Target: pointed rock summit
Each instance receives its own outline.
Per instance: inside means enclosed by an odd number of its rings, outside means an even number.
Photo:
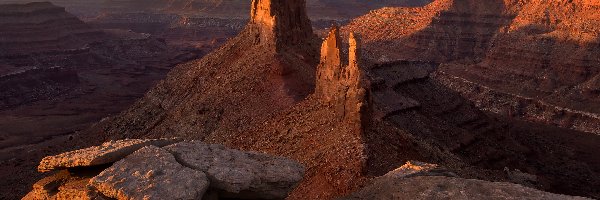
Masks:
[[[338,27],[334,25],[323,43],[321,50],[321,60],[317,70],[315,95],[319,97],[324,104],[328,104],[335,107],[336,114],[340,117],[351,122],[359,122],[355,124],[361,124],[365,122],[364,118],[369,106],[368,97],[368,91],[362,77],[362,73],[360,69],[360,41],[358,35],[350,32],[349,39],[349,54],[346,56],[341,53],[341,40]]]
[[[280,48],[284,45],[297,45],[305,43],[313,37],[312,28],[306,10],[306,4],[305,0],[253,0],[251,10],[251,17],[250,26],[253,28],[258,29],[256,40],[255,42],[260,44],[275,45],[275,47]]]
[[[251,19],[245,29],[237,36],[231,39],[220,48],[198,60],[182,64],[174,68],[165,79],[158,84],[143,98],[121,115],[103,122],[98,128],[111,139],[136,138],[154,136],[160,137],[171,136],[190,137],[200,139],[225,140],[232,135],[242,131],[252,124],[261,121],[270,114],[279,112],[292,106],[314,92],[315,68],[318,64],[318,38],[313,33],[306,11],[304,0],[254,0],[252,4]]]

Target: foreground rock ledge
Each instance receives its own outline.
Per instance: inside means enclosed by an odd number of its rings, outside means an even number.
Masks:
[[[160,147],[172,144],[181,141],[177,139],[149,139],[145,140],[139,139],[125,139],[127,140],[111,141],[107,142],[101,145],[79,150],[68,152],[54,156],[50,156],[43,158],[38,167],[38,172],[48,172],[57,169],[94,166],[107,164],[115,162],[136,151],[144,147],[152,145]]]
[[[209,182],[205,174],[199,171],[184,167],[177,162],[174,156],[167,151],[157,147],[149,146],[141,149],[123,159],[90,180],[90,185],[106,196],[118,199],[201,199],[209,186]]]
[[[228,149],[221,145],[211,145],[196,141],[182,142],[176,139],[161,139],[159,140],[124,140],[108,142],[103,145],[47,157],[42,160],[40,166],[41,171],[50,171],[56,169],[66,169],[41,180],[35,184],[33,190],[23,199],[71,199],[101,199],[105,197],[119,199],[198,199],[209,198],[216,199],[220,198],[249,199],[285,199],[304,177],[304,167],[295,161],[286,158],[273,156],[254,152],[246,152]]]
[[[212,188],[224,191],[228,191],[231,194],[222,194],[221,197],[236,198],[278,199],[285,198],[302,178],[304,174],[304,169],[300,164],[294,161],[280,157],[275,157],[253,152],[245,152],[227,149],[221,145],[211,145],[200,142],[184,142],[165,147],[165,149],[173,153],[181,163],[191,168],[205,172],[210,179]],[[245,194],[242,196],[235,194]]]
[[[375,179],[372,184],[349,196],[341,199],[352,200],[367,200],[374,199],[387,200],[410,199],[496,199],[500,200],[511,199],[552,200],[578,200],[587,198],[555,194],[534,189],[511,183],[492,182],[454,177],[453,173],[449,172],[444,169],[432,164],[417,162],[410,162],[405,165],[385,175]]]

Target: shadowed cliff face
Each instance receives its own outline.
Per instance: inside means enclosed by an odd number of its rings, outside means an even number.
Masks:
[[[482,95],[456,85],[451,87],[467,96],[485,110],[524,119],[592,133],[600,133],[599,128],[594,121],[600,121],[597,95],[595,83],[600,72],[596,67],[600,62],[597,54],[600,50],[597,40],[600,34],[599,5],[592,1],[540,1],[536,0],[518,1],[511,0],[482,2],[463,0],[440,0],[422,8],[405,8],[383,9],[357,19],[343,30],[364,33],[366,57],[375,62],[394,60],[421,60],[448,63],[441,69],[468,82],[484,87],[489,87],[496,94],[512,100],[502,101],[494,101],[490,95]]]

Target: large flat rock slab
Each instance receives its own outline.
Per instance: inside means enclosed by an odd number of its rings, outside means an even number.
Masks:
[[[289,194],[302,179],[304,174],[304,170],[303,166],[295,161],[282,157],[273,156],[252,152],[244,152],[236,150],[228,149],[221,145],[213,145],[200,142],[181,142],[164,148],[175,155],[179,162],[186,166],[206,173],[210,180],[211,184],[211,188],[224,191],[220,196],[231,198],[283,199]]]
[[[46,172],[58,169],[94,166],[112,163],[117,161],[129,155],[137,150],[150,145],[161,147],[181,141],[177,139],[125,139],[127,140],[111,141],[107,142],[101,145],[64,153],[54,156],[50,156],[43,158],[38,167],[38,171],[42,172]]]
[[[126,157],[90,180],[89,184],[105,196],[117,199],[147,199],[151,200],[155,199],[159,200],[170,199],[201,199],[209,186],[209,180],[203,172],[185,167],[178,163],[174,156],[167,151],[157,147],[151,146],[147,146]]]

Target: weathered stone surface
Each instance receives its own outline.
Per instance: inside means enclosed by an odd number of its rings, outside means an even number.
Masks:
[[[141,148],[152,145],[160,147],[172,144],[181,140],[175,139],[155,139],[151,140],[133,139],[125,139],[127,140],[111,141],[107,142],[101,145],[69,152],[54,156],[45,157],[40,163],[38,167],[38,171],[43,172],[47,172],[55,169],[79,167],[92,166],[107,164],[115,162],[123,158]]]
[[[108,197],[120,199],[201,199],[209,185],[206,175],[202,172],[185,167],[178,163],[174,156],[167,151],[150,145],[139,150],[105,170],[97,176],[90,180],[89,184],[103,194]]]
[[[391,178],[381,179],[357,192],[343,199],[405,199],[536,199],[543,200],[552,199],[556,200],[561,199],[584,199],[586,198],[554,194],[510,183],[492,182],[477,180],[456,178],[454,177],[430,176],[418,176],[409,178]]]
[[[50,176],[42,179],[37,182],[33,185],[33,190],[29,193],[23,198],[24,200],[45,199],[50,199],[54,194],[58,192],[59,186],[64,183],[68,180],[70,176],[68,171],[64,170]]]
[[[41,199],[66,200],[76,199],[83,200],[97,200],[104,199],[102,196],[98,195],[96,191],[91,190],[87,186],[87,184],[91,178],[93,173],[73,173],[66,170],[62,170],[35,183],[31,192],[29,192],[26,196],[21,199],[26,200],[43,200]]]
[[[360,41],[358,36],[353,33],[349,34],[349,56],[341,55],[341,42],[338,27],[334,26],[329,33],[328,37],[324,40],[321,50],[321,60],[317,70],[317,76],[315,94],[320,98],[322,102],[336,107],[336,111],[340,117],[354,124],[360,124],[367,121],[363,119],[369,110],[369,103],[367,87],[363,81],[362,74],[360,67]]]
[[[441,167],[435,164],[431,164],[417,161],[409,161],[404,165],[396,169],[385,174],[384,177],[389,178],[402,178],[418,176],[457,176],[452,173]]]
[[[183,142],[165,147],[165,149],[173,153],[178,160],[180,162],[186,166],[206,173],[211,182],[211,188],[222,190],[228,193],[220,195],[235,198],[251,198],[274,199],[282,199],[286,197],[302,179],[304,174],[304,169],[298,162],[281,157],[276,157],[258,153],[250,152],[245,152],[228,149],[221,145],[212,145],[199,142]]]
[[[385,175],[375,179],[373,183],[365,187],[361,190],[343,199],[541,199],[585,199],[585,198],[554,194],[522,186],[517,184],[497,182],[489,182],[480,180],[466,179],[458,178],[452,173],[437,165],[414,161],[410,161],[396,170],[391,171]]]

